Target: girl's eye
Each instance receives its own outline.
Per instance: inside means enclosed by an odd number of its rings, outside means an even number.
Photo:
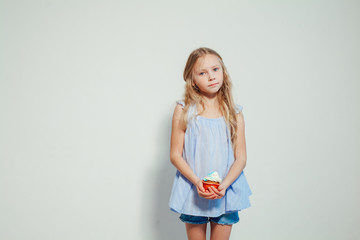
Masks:
[[[203,72],[202,71],[199,75],[203,76],[205,73]]]
[[[218,66],[217,68],[212,69],[215,71],[215,72],[219,70]]]

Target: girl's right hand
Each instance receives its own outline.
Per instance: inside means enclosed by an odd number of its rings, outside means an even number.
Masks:
[[[205,190],[203,186],[203,183],[201,179],[199,180],[198,180],[196,184],[197,191],[199,195],[199,196],[207,199],[216,199],[217,197],[217,196],[214,192],[206,191]]]

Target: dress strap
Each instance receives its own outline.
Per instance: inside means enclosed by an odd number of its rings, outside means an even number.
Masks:
[[[236,114],[237,114],[241,112],[243,108],[243,106],[238,104],[235,104],[235,108]]]

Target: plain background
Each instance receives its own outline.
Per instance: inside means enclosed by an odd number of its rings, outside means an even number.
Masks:
[[[182,98],[184,87],[182,72],[187,58],[191,51],[202,46],[213,48],[222,55],[234,84],[233,94],[236,102],[244,107],[248,160],[245,172],[253,193],[251,200],[252,206],[240,213],[241,222],[233,226],[232,239],[264,240],[315,239],[358,239],[360,234],[359,222],[360,182],[360,1],[301,1],[123,1],[39,1],[0,1],[0,240],[40,240],[145,239],[176,240],[185,239],[185,230],[177,215],[167,208],[175,169],[169,162],[169,146],[172,113],[175,107],[175,101]]]

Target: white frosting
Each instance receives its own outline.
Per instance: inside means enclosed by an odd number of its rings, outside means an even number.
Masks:
[[[218,172],[215,171],[211,173],[206,176],[203,180],[206,181],[210,181],[219,182],[219,184],[222,180],[219,176]]]

